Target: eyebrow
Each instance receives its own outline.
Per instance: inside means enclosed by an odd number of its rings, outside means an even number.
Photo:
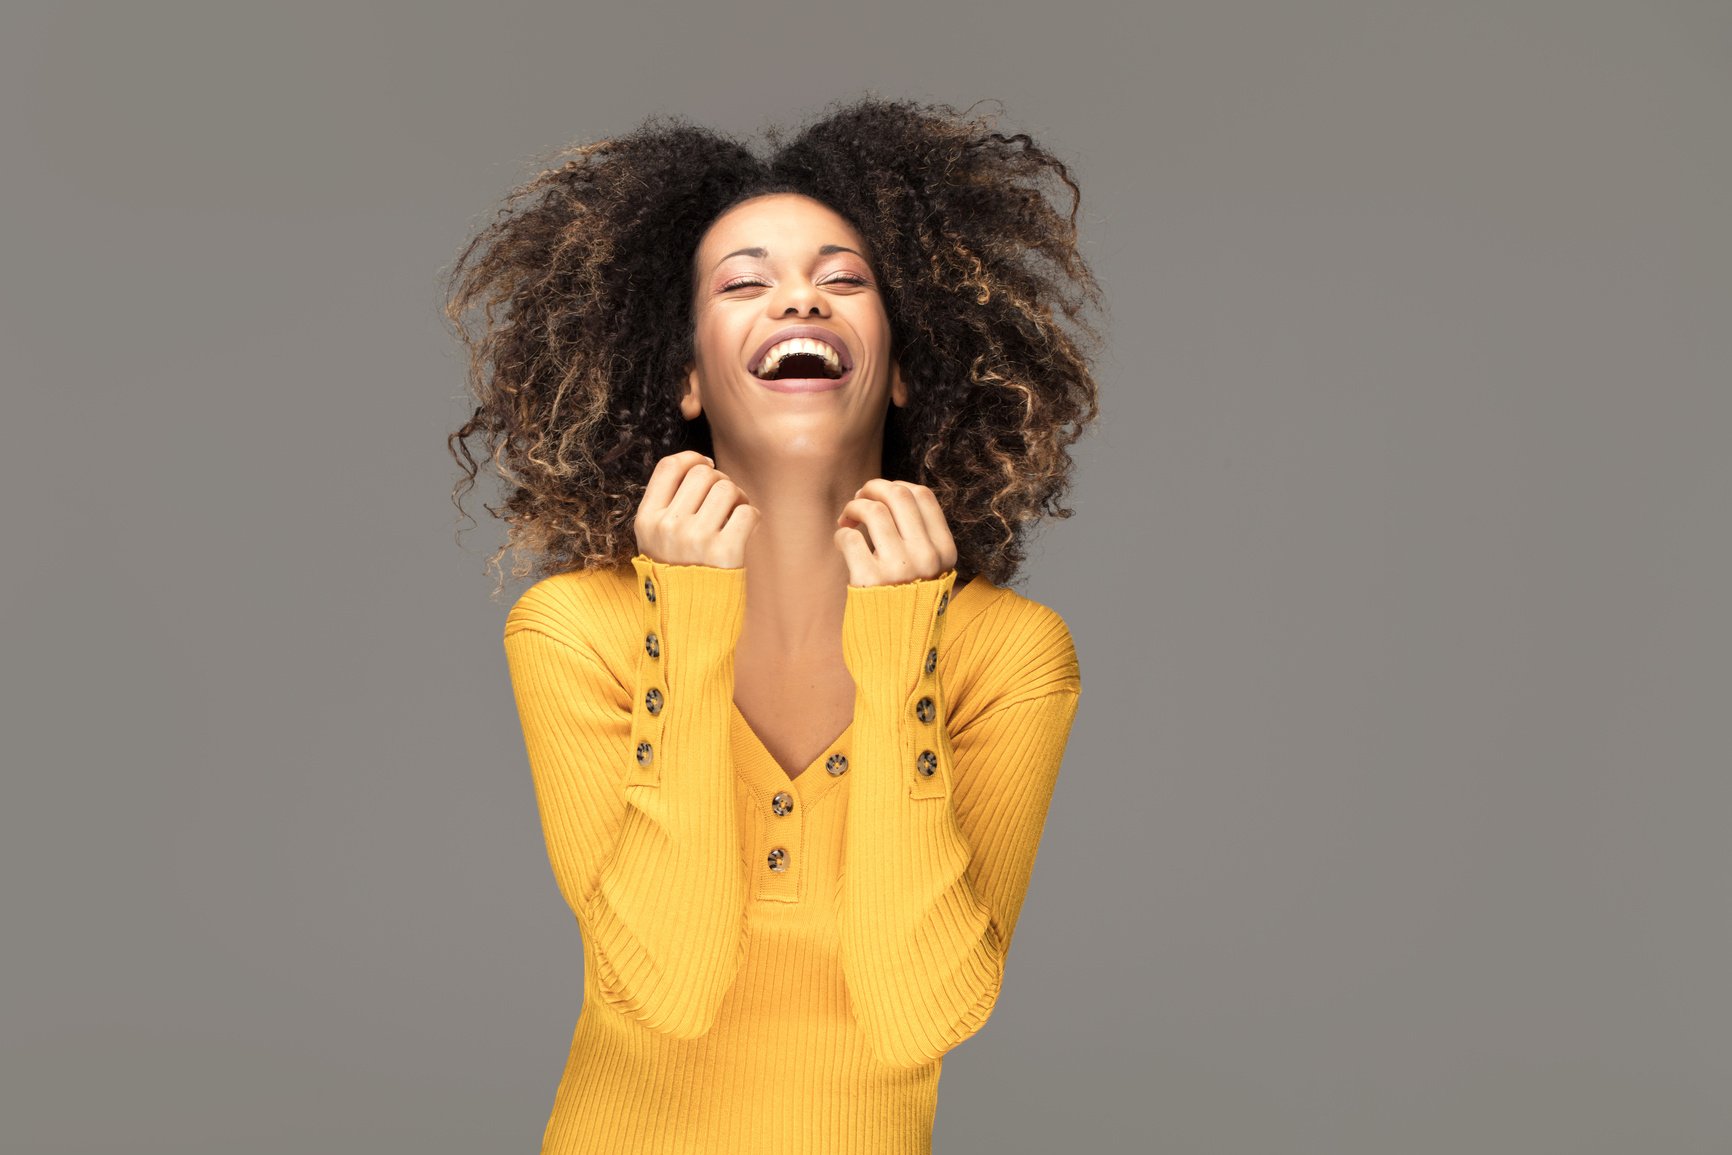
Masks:
[[[745,255],[760,258],[765,258],[769,255],[768,250],[762,247],[751,247],[739,249],[727,254],[716,262],[717,267],[724,261],[734,256]],[[848,252],[864,258],[857,250],[846,246],[833,244],[827,244],[820,247],[817,251],[817,255],[822,256],[829,255],[840,252]]]

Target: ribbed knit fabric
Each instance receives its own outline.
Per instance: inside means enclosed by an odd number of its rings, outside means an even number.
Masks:
[[[627,567],[560,574],[537,582],[510,609],[503,637],[550,865],[582,934],[584,1000],[544,1135],[543,1152],[582,1155],[928,1155],[943,1054],[979,1031],[994,1007],[1081,689],[1070,631],[1055,611],[979,577],[954,590],[955,570],[925,581],[847,589],[842,643],[857,695],[852,723],[790,780],[734,706],[733,650],[745,618],[746,570],[658,563],[641,554]]]

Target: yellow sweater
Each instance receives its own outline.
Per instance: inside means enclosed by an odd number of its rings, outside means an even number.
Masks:
[[[852,723],[792,779],[772,758],[733,703],[733,649],[745,618],[746,570],[658,563],[641,554],[627,567],[565,573],[537,581],[510,608],[503,639],[553,876],[582,933],[585,995],[543,1140],[543,1152],[582,1155],[924,1155],[930,1151],[942,1055],[980,1030],[994,1006],[1081,689],[1069,629],[1054,610],[979,577],[954,590],[955,570],[925,581],[847,589],[842,648],[857,691]]]

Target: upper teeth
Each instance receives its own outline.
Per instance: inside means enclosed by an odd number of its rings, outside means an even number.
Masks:
[[[840,374],[842,370],[840,357],[836,350],[824,342],[808,338],[795,338],[778,343],[769,350],[760,363],[758,371],[760,375],[774,372],[785,357],[795,354],[808,354],[822,357],[833,372]]]

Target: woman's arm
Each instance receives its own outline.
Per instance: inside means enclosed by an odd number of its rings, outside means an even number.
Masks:
[[[844,870],[840,898],[841,952],[853,1013],[882,1061],[901,1068],[925,1065],[974,1034],[988,1018],[1001,987],[1007,952],[1031,877],[1036,852],[1081,689],[1073,641],[1061,618],[1050,609],[1012,626],[974,623],[1004,633],[991,639],[1017,670],[988,706],[952,733],[937,658],[945,653],[944,612],[956,577],[953,568],[935,578],[873,587],[848,587],[843,651],[856,685]]]
[[[632,560],[639,584],[634,614],[639,624],[634,685],[623,686],[592,651],[595,623],[553,582],[541,582],[527,590],[508,615],[504,641],[547,848],[557,883],[598,960],[601,992],[610,1005],[649,1027],[686,1040],[708,1031],[745,955],[745,879],[737,828],[729,727],[734,681],[733,650],[744,619],[744,569],[658,563],[641,554]]]

